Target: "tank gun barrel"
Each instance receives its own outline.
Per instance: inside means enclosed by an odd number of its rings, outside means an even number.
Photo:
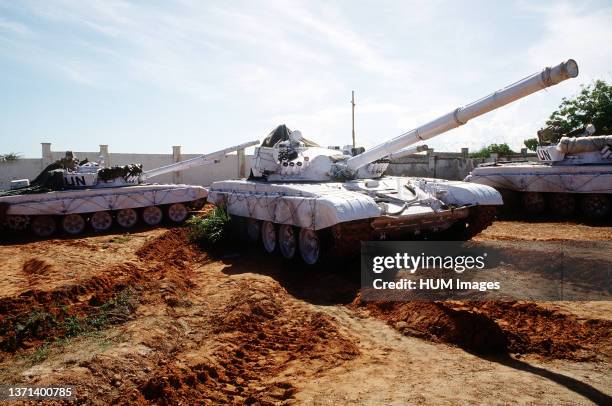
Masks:
[[[140,179],[142,181],[165,174],[189,169],[195,167],[209,164],[215,162],[215,160],[221,158],[230,153],[238,150],[243,149],[259,144],[258,140],[249,142],[226,148],[209,154],[205,154],[200,156],[183,161],[153,169],[146,171],[141,174]]]
[[[421,145],[405,148],[401,150],[391,154],[386,158],[390,159],[399,159],[416,153],[421,152],[428,150],[428,146],[423,144],[424,145]]]
[[[421,141],[429,139],[466,123],[471,119],[491,111],[543,89],[557,84],[565,80],[576,77],[578,73],[578,65],[572,58],[552,68],[548,67],[540,72],[536,73],[465,106],[456,109],[442,116],[373,148],[363,153],[350,158],[346,162],[346,166],[354,171],[367,164],[390,155],[401,149]]]

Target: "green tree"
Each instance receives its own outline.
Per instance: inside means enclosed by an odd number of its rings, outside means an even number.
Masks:
[[[475,152],[470,154],[471,157],[476,158],[488,158],[491,153],[496,153],[500,156],[506,156],[516,154],[505,142],[501,144],[491,144],[487,146],[483,147],[479,150]]]
[[[597,80],[589,85],[582,85],[581,90],[578,95],[572,98],[563,98],[561,103],[556,111],[554,111],[546,122],[547,126],[552,128],[555,134],[566,134],[574,130],[585,126],[590,123],[594,125],[596,129],[595,135],[608,134],[612,134],[612,86],[602,80]]]
[[[532,151],[536,151],[539,144],[538,139],[536,138],[529,138],[531,139],[524,140],[524,144],[527,148],[527,149]]]

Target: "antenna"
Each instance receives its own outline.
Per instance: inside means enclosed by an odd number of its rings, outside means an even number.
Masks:
[[[352,92],[352,97],[351,101],[352,107],[352,143],[354,149],[356,147],[355,136],[355,108],[354,93],[354,89]]]

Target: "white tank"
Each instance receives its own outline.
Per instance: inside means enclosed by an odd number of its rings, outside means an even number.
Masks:
[[[298,255],[308,264],[316,264],[328,251],[340,254],[358,251],[360,241],[372,239],[442,237],[448,239],[467,239],[483,230],[493,221],[496,207],[502,205],[501,195],[492,187],[470,183],[433,179],[383,176],[391,155],[404,153],[404,149],[464,124],[471,119],[540,90],[576,76],[579,70],[575,61],[569,60],[554,67],[545,69],[466,106],[458,108],[432,121],[366,151],[358,148],[324,148],[282,125],[273,131],[255,151],[252,166],[252,176],[246,180],[224,181],[212,183],[207,200],[226,209],[231,216],[244,220],[245,232],[253,240],[261,240],[267,252],[279,251],[286,258],[291,259]]]
[[[582,133],[575,137],[562,137],[556,145],[542,145],[537,148],[538,162],[499,162],[481,165],[476,168],[466,177],[465,181],[494,187],[503,194],[506,210],[509,214],[524,213],[535,215],[550,213],[562,218],[576,215],[592,219],[604,219],[610,215],[612,200],[612,135],[593,136],[595,129],[590,123]],[[545,143],[541,131],[538,135],[541,143]]]
[[[205,203],[208,192],[205,187],[180,184],[147,184],[147,180],[163,174],[216,163],[228,153],[257,144],[255,141],[228,148],[188,160],[143,172],[141,166],[135,164],[118,167],[104,167],[103,162],[84,162],[80,164],[69,151],[65,158],[49,166],[32,182],[22,180],[18,187],[6,192],[0,192],[0,224],[15,232],[30,230],[38,237],[49,237],[61,228],[66,234],[75,235],[84,232],[88,225],[96,232],[107,231],[115,223],[126,230],[133,227],[140,221],[149,226],[159,225],[164,218],[174,223],[180,223],[187,218],[189,210],[199,208]]]

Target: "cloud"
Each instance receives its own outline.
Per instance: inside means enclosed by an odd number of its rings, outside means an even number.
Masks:
[[[12,34],[16,34],[20,36],[27,36],[31,34],[31,31],[24,25],[20,23],[0,18],[0,32],[7,32]]]
[[[212,3],[190,0],[168,3],[127,2],[122,0],[86,1],[75,0],[0,2],[4,14],[0,20],[0,53],[73,84],[93,89],[93,97],[103,97],[108,90],[127,97],[137,94],[146,103],[149,93],[178,102],[166,108],[180,118],[191,118],[194,123],[176,122],[192,138],[174,141],[207,149],[264,135],[281,121],[326,145],[347,144],[350,140],[350,90],[357,90],[357,140],[368,147],[409,130],[537,70],[574,56],[582,67],[580,79],[540,93],[470,122],[466,126],[428,142],[438,149],[476,148],[486,143],[506,141],[516,149],[540,127],[562,97],[574,93],[581,82],[609,75],[612,64],[612,48],[594,44],[600,39],[612,39],[612,7],[582,6],[557,2],[535,7],[529,2],[503,6],[528,17],[529,33],[521,38],[504,38],[512,23],[480,6],[468,11],[455,4],[432,2],[397,2],[374,6],[357,3],[291,2],[279,1]],[[231,121],[233,140],[215,138],[201,141],[200,132],[222,128]],[[196,127],[204,122],[192,119],[207,112],[206,129]],[[155,143],[167,142],[154,132],[145,134]],[[125,127],[107,129],[121,135]],[[150,117],[154,131],[158,117]]]

